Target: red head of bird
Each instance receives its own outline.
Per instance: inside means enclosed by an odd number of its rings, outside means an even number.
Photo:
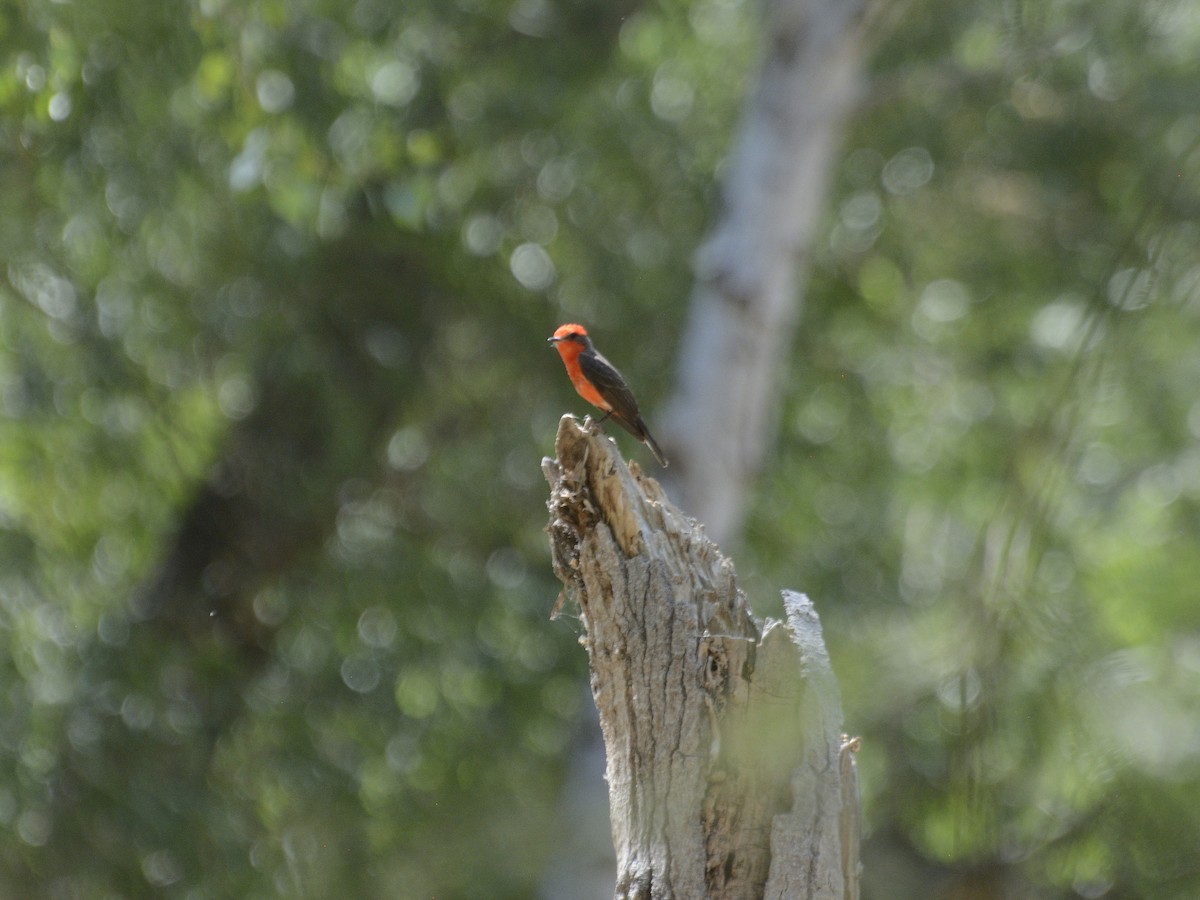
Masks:
[[[585,328],[577,324],[570,323],[559,326],[551,337],[547,339],[548,343],[553,344],[564,360],[574,359],[582,352],[592,346],[591,341]]]

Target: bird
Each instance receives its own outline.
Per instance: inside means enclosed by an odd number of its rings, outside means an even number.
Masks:
[[[602,423],[610,417],[646,445],[661,466],[668,467],[668,461],[647,427],[640,413],[636,399],[620,372],[601,354],[596,350],[585,328],[577,323],[562,324],[547,341],[561,356],[569,377],[577,392],[581,397],[606,413],[598,422]]]

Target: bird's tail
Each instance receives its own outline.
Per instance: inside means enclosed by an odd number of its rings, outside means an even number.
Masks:
[[[621,415],[616,410],[610,410],[599,420],[597,424],[601,423],[610,418],[646,445],[659,464],[665,468],[668,464],[666,457],[646,426],[644,421],[639,414],[631,420]]]
[[[643,441],[660,465],[664,468],[668,466],[668,462],[663,452],[649,431],[643,426]]]

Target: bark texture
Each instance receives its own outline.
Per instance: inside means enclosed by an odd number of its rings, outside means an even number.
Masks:
[[[551,488],[549,528],[555,571],[582,613],[594,695],[606,747],[613,838],[618,864],[616,898],[852,898],[857,896],[857,805],[852,759],[841,731],[840,701],[814,609],[803,595],[785,592],[786,623],[753,619],[731,563],[705,535],[703,527],[670,504],[658,483],[622,460],[614,444],[591,426],[567,415],[559,424],[555,459],[542,463]]]

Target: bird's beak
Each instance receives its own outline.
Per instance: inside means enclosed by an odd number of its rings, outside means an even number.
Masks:
[[[547,339],[547,344],[555,344],[562,339],[552,336]]]

